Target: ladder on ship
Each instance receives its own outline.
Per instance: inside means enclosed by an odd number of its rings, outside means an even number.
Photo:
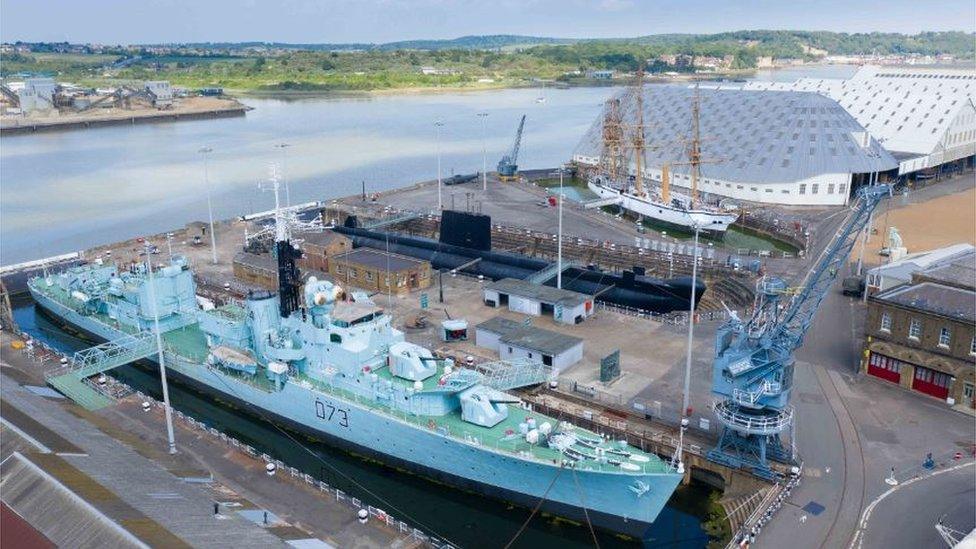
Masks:
[[[505,360],[479,364],[478,368],[484,375],[484,385],[500,391],[504,391],[541,383],[548,381],[552,374],[552,367],[537,361],[521,358],[523,359]]]
[[[555,277],[560,271],[559,263],[553,263],[542,269],[528,276],[525,280],[535,284],[543,284]],[[563,260],[561,271],[564,272],[569,269],[578,265],[572,260]]]
[[[111,399],[91,387],[87,382],[87,378],[148,357],[156,353],[154,332],[143,332],[135,335],[126,335],[116,339],[75,353],[67,366],[45,376],[46,382],[86,409],[96,410],[112,404]]]

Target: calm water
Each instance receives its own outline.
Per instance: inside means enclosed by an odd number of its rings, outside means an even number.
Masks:
[[[425,530],[446,538],[463,547],[499,547],[509,542],[531,511],[460,491],[380,466],[297,435],[287,436],[266,422],[253,418],[175,383],[170,383],[170,398],[175,408],[316,477]],[[699,524],[710,489],[694,485],[679,489],[647,534],[642,546],[687,549],[704,547],[709,540]],[[593,547],[589,531],[585,526],[552,522],[537,516],[520,536],[515,547],[548,548]],[[13,312],[20,328],[57,348],[72,351],[88,347],[89,343],[66,334],[28,304],[20,304]],[[127,365],[113,371],[113,375],[133,387],[161,399],[157,372]],[[627,542],[611,534],[597,532],[602,547],[641,546],[635,541]]]
[[[267,178],[269,163],[278,162],[291,188],[292,203],[357,194],[364,180],[368,189],[382,190],[436,177],[436,119],[444,122],[440,141],[444,174],[478,171],[482,165],[482,124],[476,113],[488,112],[485,132],[490,170],[511,144],[519,115],[528,114],[519,163],[523,168],[550,167],[569,159],[580,137],[593,121],[613,88],[575,88],[566,90],[548,89],[546,103],[536,103],[537,89],[480,92],[331,98],[323,97],[302,100],[244,99],[256,109],[239,118],[127,126],[4,137],[0,146],[0,265],[68,252],[147,233],[164,231],[206,217],[204,170],[199,148],[210,145],[209,171],[218,219],[271,208],[274,198],[258,189],[257,183]],[[850,66],[818,66],[757,73],[756,79],[790,80],[802,76],[844,77],[854,72]],[[274,144],[289,143],[283,154]]]
[[[269,163],[278,162],[289,183],[292,203],[357,194],[364,180],[368,190],[389,189],[436,177],[436,120],[440,120],[443,174],[476,172],[482,168],[482,124],[476,113],[488,112],[486,127],[489,170],[511,145],[519,115],[528,114],[519,161],[523,168],[553,166],[570,157],[576,142],[596,116],[612,88],[548,90],[546,104],[536,103],[537,90],[508,90],[487,92],[293,100],[244,99],[255,110],[240,118],[97,128],[90,130],[5,137],[0,144],[0,263],[4,264],[77,250],[95,244],[169,229],[206,216],[204,168],[199,148],[210,145],[209,172],[216,199],[215,216],[221,218],[272,208],[274,196],[258,189],[257,182],[267,179]],[[283,153],[273,145],[283,142],[290,144]]]

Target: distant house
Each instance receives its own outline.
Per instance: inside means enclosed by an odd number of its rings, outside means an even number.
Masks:
[[[425,75],[452,75],[461,74],[461,70],[446,68],[438,68],[431,66],[422,66],[420,69],[421,73]]]
[[[173,98],[173,91],[169,81],[145,81],[144,89],[151,95],[154,106],[159,107],[163,107],[172,104]]]
[[[29,78],[25,79],[23,88],[17,91],[21,110],[25,115],[29,115],[37,113],[50,113],[55,110],[54,97],[56,89],[56,84],[53,78],[48,78]]]
[[[587,72],[587,78],[609,80],[613,78],[615,71],[611,70],[595,70]]]

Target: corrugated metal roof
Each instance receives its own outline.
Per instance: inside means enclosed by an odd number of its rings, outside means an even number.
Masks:
[[[593,298],[578,292],[552,287],[512,278],[504,278],[486,285],[486,290],[492,290],[502,293],[533,299],[546,304],[559,304],[569,307],[575,307]]]
[[[898,68],[867,66],[860,68],[850,79],[802,78],[792,82],[750,82],[740,87],[753,90],[781,90],[814,92],[835,99],[888,150],[926,155],[935,152],[958,116],[966,109],[973,113],[972,97],[976,92],[976,75],[970,70],[935,68]],[[976,142],[976,137],[971,136],[961,141],[945,144],[949,146]]]
[[[495,317],[477,325],[476,328],[499,334],[499,340],[506,344],[549,355],[557,355],[574,347],[583,341],[583,339],[533,326],[527,326],[521,323],[502,317]]]
[[[835,101],[816,93],[760,91],[737,89],[701,88],[700,127],[702,158],[719,161],[701,166],[702,178],[749,183],[784,183],[798,181],[825,174],[850,173],[865,173],[895,169],[898,165],[894,158],[872,138],[864,148],[858,141],[863,138],[864,128]],[[647,163],[650,168],[660,168],[663,164],[687,162],[686,141],[691,137],[691,112],[694,90],[686,86],[653,85],[644,87],[644,117],[647,128]],[[577,145],[576,156],[599,157],[602,147],[603,113]],[[619,94],[624,125],[633,125],[636,118],[634,89],[627,89]],[[678,177],[689,174],[688,166],[674,166],[671,171]]]

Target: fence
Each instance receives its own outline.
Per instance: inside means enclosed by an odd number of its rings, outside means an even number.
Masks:
[[[790,496],[791,492],[800,482],[802,478],[802,463],[796,469],[796,473],[787,480],[777,482],[760,503],[744,522],[727,545],[725,549],[733,549],[737,547],[748,547],[754,544],[763,527],[770,521]]]
[[[431,536],[401,520],[397,519],[381,509],[365,503],[358,498],[348,495],[344,491],[301,471],[266,453],[260,452],[252,446],[242,442],[186,414],[174,409],[173,418],[230,447],[238,449],[253,458],[261,460],[266,464],[274,464],[277,473],[276,478],[286,478],[333,496],[337,502],[344,503],[357,512],[364,509],[373,517],[392,529],[416,542],[438,549],[454,549],[451,545]],[[136,396],[156,408],[163,408],[165,404],[139,391],[135,391]]]

